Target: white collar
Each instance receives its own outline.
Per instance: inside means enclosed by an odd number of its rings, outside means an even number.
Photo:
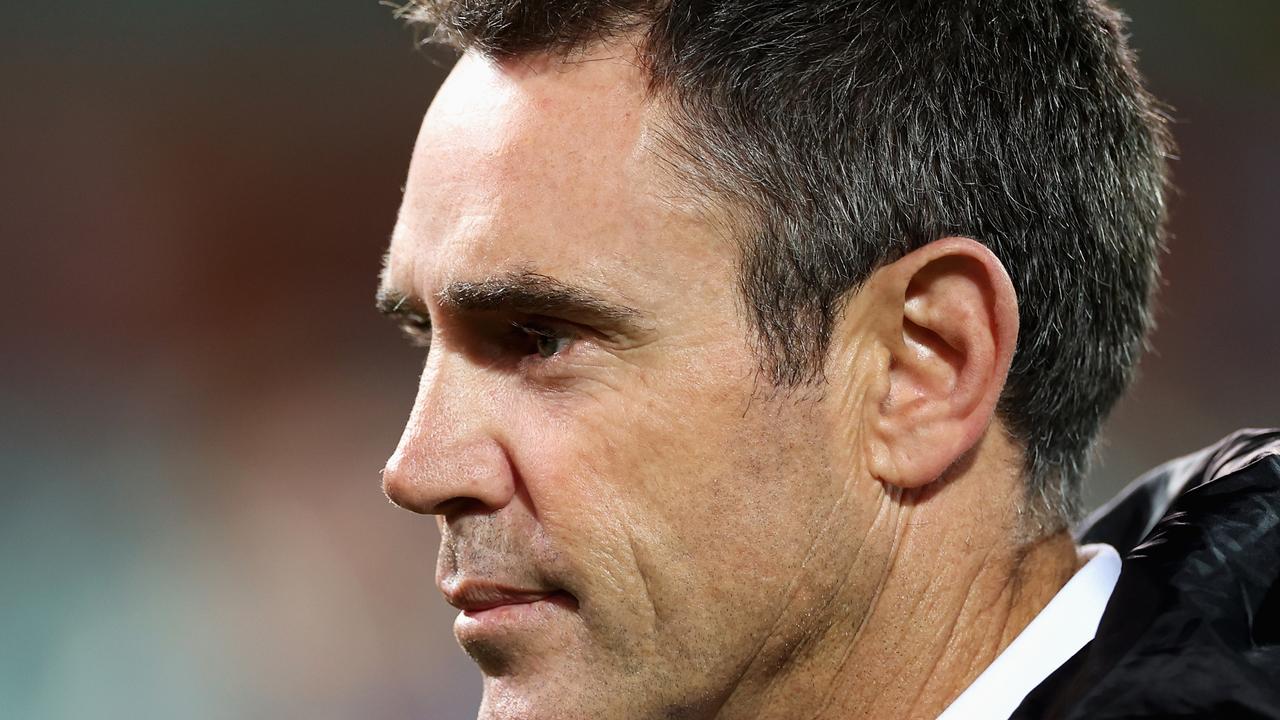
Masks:
[[[1120,573],[1121,559],[1115,548],[1105,544],[1093,544],[1079,548],[1080,556],[1088,561],[982,674],[939,716],[938,720],[1007,719],[1029,693],[1093,639],[1104,610]]]

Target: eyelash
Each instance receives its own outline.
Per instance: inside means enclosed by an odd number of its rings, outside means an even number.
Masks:
[[[514,322],[510,324],[518,331],[533,341],[536,354],[545,362],[563,354],[573,343],[576,338],[572,333],[565,332],[561,329],[540,323],[528,322]],[[555,344],[549,354],[545,353],[542,343],[545,341],[551,341]]]
[[[432,336],[432,329],[430,321],[426,318],[413,314],[407,314],[402,319],[400,326],[402,332],[412,347],[429,350]]]
[[[577,339],[577,335],[562,328],[546,323],[530,321],[521,322],[511,321],[510,325],[519,340],[530,340],[533,344],[533,350],[522,354],[522,357],[537,355],[541,361],[549,361],[564,354]],[[410,315],[406,317],[402,325],[402,330],[411,345],[429,351],[432,338],[431,322],[425,318]],[[552,341],[553,346],[549,351],[541,344],[546,341]]]

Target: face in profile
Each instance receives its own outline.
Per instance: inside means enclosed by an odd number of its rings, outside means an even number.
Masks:
[[[781,392],[761,377],[738,292],[732,217],[670,180],[652,138],[659,118],[633,62],[607,55],[581,62],[523,60],[503,65],[469,54],[458,64],[424,120],[384,273],[381,302],[428,349],[414,408],[383,480],[393,502],[436,518],[441,537],[436,580],[447,601],[459,608],[454,635],[484,674],[483,718],[639,718],[749,715],[783,666],[803,673],[805,653],[830,633],[853,633],[872,590],[847,581],[884,563],[889,551],[870,540],[876,502],[847,475],[857,460],[840,454],[856,444],[832,430],[839,403]]]

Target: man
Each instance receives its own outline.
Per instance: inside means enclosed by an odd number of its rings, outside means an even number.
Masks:
[[[1137,78],[1116,14],[1097,2],[981,0],[778,3],[747,1],[429,0],[405,10],[464,52],[424,119],[380,288],[379,305],[429,350],[412,415],[383,476],[387,496],[404,508],[436,516],[442,536],[436,582],[459,613],[454,634],[485,675],[481,718],[759,718],[1008,717],[1025,699],[1049,713],[1067,668],[1081,662],[1118,579],[1121,558],[1110,545],[1077,546],[1071,532],[1089,451],[1102,420],[1129,380],[1147,328],[1164,205],[1166,138],[1162,115]]]

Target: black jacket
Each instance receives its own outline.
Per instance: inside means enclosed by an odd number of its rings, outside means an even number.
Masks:
[[[1124,559],[1121,572],[1094,639],[1022,701],[1013,717],[1060,720],[1126,718],[1280,718],[1280,430],[1237,432],[1212,447],[1164,465],[1139,478],[1115,500],[1088,518],[1076,532],[1081,543],[1104,542],[1115,546]]]

